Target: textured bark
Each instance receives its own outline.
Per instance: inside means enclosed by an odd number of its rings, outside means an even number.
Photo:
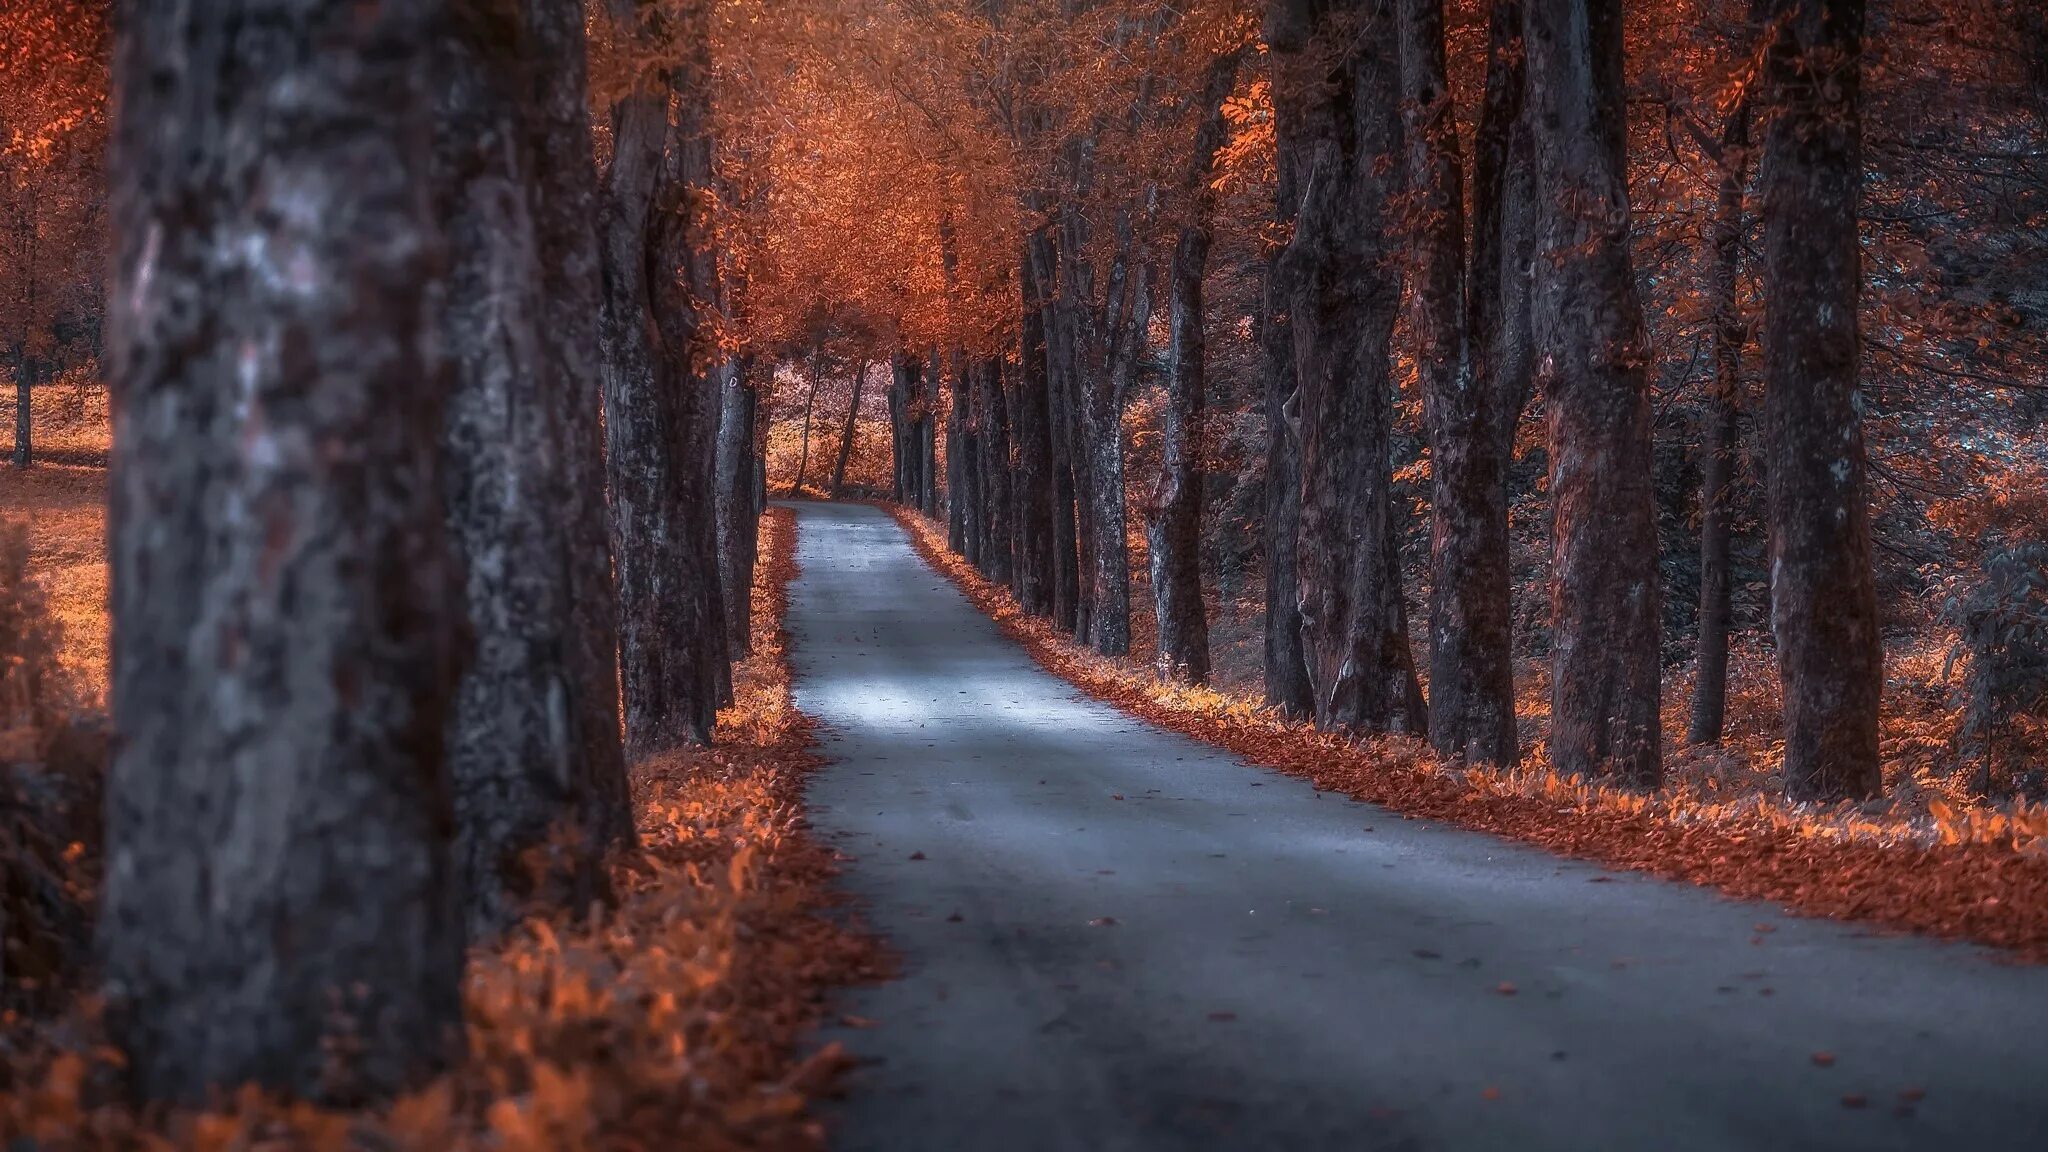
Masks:
[[[751,595],[756,557],[752,542],[760,510],[754,502],[757,448],[754,440],[756,396],[749,378],[747,357],[729,356],[719,371],[720,405],[717,443],[716,516],[721,595],[726,621],[729,651],[736,657],[751,654]]]
[[[446,536],[435,461],[447,376],[434,323],[446,252],[431,207],[430,5],[362,6],[323,0],[226,0],[204,5],[127,4],[118,23],[112,379],[119,411],[110,478],[113,719],[118,738],[108,785],[107,859],[99,926],[111,1028],[141,1096],[196,1104],[245,1082],[340,1103],[391,1093],[442,1067],[460,1048],[461,920],[448,858],[453,819],[443,742],[454,683],[461,588]]]
[[[692,694],[709,693],[714,707],[732,703],[731,670],[716,539],[716,445],[720,407],[716,329],[721,294],[709,207],[717,198],[709,89],[711,80],[702,10],[691,10],[692,25],[683,33],[691,48],[680,65],[668,71],[673,94],[667,142],[650,235],[650,297],[667,387],[679,398],[675,476],[684,517],[676,585],[681,596],[679,646],[690,673],[687,683]]]
[[[1392,383],[1390,345],[1402,295],[1388,224],[1400,145],[1397,63],[1387,16],[1358,4],[1319,6],[1307,51],[1280,53],[1275,82],[1291,91],[1276,107],[1295,116],[1304,172],[1296,231],[1282,259],[1291,291],[1289,308],[1296,362],[1302,474],[1297,573],[1305,652],[1317,725],[1328,729],[1416,732],[1426,729],[1426,712],[1408,645],[1391,495]]]
[[[1659,600],[1646,328],[1630,265],[1620,0],[1560,0],[1528,6],[1525,13],[1529,105],[1537,162],[1542,242],[1532,306],[1539,384],[1545,391],[1549,428],[1553,522],[1553,701],[1549,750],[1554,769],[1572,776],[1609,776],[1631,785],[1654,787],[1662,781],[1659,710]]]
[[[869,365],[864,361],[855,372],[847,414],[842,426],[839,447],[830,488],[830,494],[835,500],[843,494],[845,476],[858,426],[857,421],[865,379]]]
[[[579,805],[585,828],[607,846],[633,843],[635,831],[620,728],[618,601],[605,503],[606,471],[599,325],[602,308],[602,271],[595,227],[597,193],[589,106],[586,30],[583,6],[575,0],[521,0],[534,46],[527,74],[532,93],[527,127],[538,166],[535,207],[543,281],[543,347],[546,365],[559,384],[549,391],[557,410],[565,468],[564,512],[570,538],[566,555],[573,627],[569,650],[573,736],[579,754]]]
[[[664,302],[675,293],[675,265],[659,259],[651,229],[657,191],[662,183],[669,92],[645,87],[623,97],[613,108],[613,155],[599,212],[604,286],[601,333],[606,401],[608,488],[620,617],[620,657],[626,749],[636,759],[685,742],[710,742],[718,697],[694,646],[695,600],[686,587],[691,535],[682,473],[688,434],[685,382],[673,378],[654,322],[656,281],[664,281]],[[614,0],[614,18],[628,36],[634,9],[631,0]]]
[[[594,733],[582,729],[602,717],[589,694],[617,701],[613,670],[593,664],[581,628],[608,625],[578,614],[577,591],[603,596],[574,560],[576,513],[587,513],[589,494],[570,485],[591,479],[594,424],[576,410],[596,402],[587,369],[570,362],[595,344],[593,323],[563,318],[594,339],[582,349],[565,348],[547,328],[550,287],[537,216],[548,207],[540,180],[542,143],[533,65],[540,43],[518,0],[479,0],[452,13],[436,64],[436,211],[446,225],[451,266],[438,317],[452,370],[442,435],[441,481],[451,540],[463,560],[465,609],[474,651],[459,685],[446,742],[458,825],[455,860],[472,938],[484,938],[512,922],[530,900],[571,907],[606,889],[603,850],[628,819],[616,719]],[[534,853],[557,832],[570,832],[552,852]]]
[[[1148,506],[1147,539],[1158,632],[1157,668],[1162,676],[1197,684],[1206,683],[1210,670],[1207,617],[1200,576],[1201,526],[1203,517],[1206,381],[1203,284],[1211,245],[1215,197],[1211,185],[1215,157],[1228,131],[1222,108],[1236,82],[1240,56],[1233,51],[1213,63],[1205,79],[1201,118],[1181,192],[1188,216],[1177,239],[1170,272],[1168,377],[1162,425],[1162,468]]]
[[[976,442],[982,480],[983,530],[980,565],[984,574],[997,584],[1010,585],[1016,569],[1012,527],[1015,523],[1014,476],[1011,459],[1008,407],[1003,380],[1004,362],[992,356],[983,362],[975,382]]]
[[[1749,113],[1746,99],[1731,112],[1721,140],[1722,175],[1712,233],[1715,263],[1712,283],[1715,379],[1707,397],[1702,442],[1700,577],[1697,672],[1687,740],[1695,745],[1719,743],[1724,726],[1731,603],[1730,547],[1733,488],[1736,475],[1741,350],[1746,336],[1736,300],[1743,231]]]
[[[1513,461],[1515,436],[1532,389],[1534,369],[1530,308],[1537,219],[1533,140],[1526,112],[1526,62],[1523,47],[1523,7],[1520,0],[1496,0],[1490,13],[1487,65],[1474,149],[1470,275],[1467,281],[1468,357],[1476,391],[1491,398],[1497,420],[1498,451],[1504,465]]]
[[[893,499],[898,503],[927,511],[929,465],[928,412],[925,405],[925,363],[921,358],[907,351],[899,351],[891,359],[891,387],[889,396],[894,472]]]
[[[1785,704],[1785,779],[1793,797],[1823,800],[1869,797],[1882,787],[1877,725],[1883,673],[1858,393],[1860,272],[1857,227],[1861,173],[1859,102],[1862,0],[1770,0],[1777,36],[1765,54],[1766,93],[1773,110],[1763,147],[1762,203],[1765,237],[1765,424],[1771,539],[1773,621]]]
[[[1101,655],[1127,655],[1130,645],[1130,577],[1122,423],[1125,399],[1133,386],[1150,321],[1152,294],[1150,265],[1141,263],[1132,268],[1134,242],[1129,218],[1120,222],[1118,252],[1108,277],[1099,353],[1091,354],[1080,383],[1081,451],[1085,458],[1088,581],[1087,639]]]
[[[1058,573],[1053,525],[1056,488],[1052,447],[1052,418],[1044,301],[1046,295],[1038,268],[1049,261],[1041,250],[1050,248],[1042,234],[1027,238],[1021,276],[1023,303],[1020,325],[1020,369],[1011,391],[1009,411],[1016,452],[1014,483],[1016,589],[1021,607],[1033,615],[1050,616]]]
[[[1511,765],[1517,757],[1510,627],[1511,618],[1505,454],[1498,436],[1498,376],[1474,371],[1467,336],[1462,166],[1446,75],[1442,0],[1399,0],[1397,13],[1413,217],[1409,246],[1412,263],[1414,352],[1424,396],[1432,466],[1429,731],[1433,746],[1448,758]],[[1492,44],[1490,70],[1500,69],[1516,46]],[[1496,78],[1488,91],[1496,99],[1486,110],[1499,117],[1505,79]]]
[[[1282,263],[1284,248],[1269,254],[1265,273],[1259,335],[1264,363],[1266,458],[1264,546],[1266,587],[1263,664],[1265,703],[1291,717],[1307,716],[1314,707],[1303,648],[1296,562],[1300,515],[1300,444],[1294,416],[1298,391],[1290,310],[1293,267]],[[1296,221],[1303,182],[1303,153],[1297,125],[1300,115],[1293,86],[1277,83],[1282,62],[1302,50],[1306,29],[1292,29],[1296,4],[1268,4],[1265,32],[1274,60],[1272,92],[1275,103],[1276,222],[1290,232]]]

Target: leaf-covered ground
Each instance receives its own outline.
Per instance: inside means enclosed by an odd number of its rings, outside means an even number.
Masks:
[[[641,851],[616,862],[617,907],[574,917],[536,918],[473,956],[466,992],[470,1058],[462,1067],[380,1112],[331,1111],[245,1092],[206,1113],[139,1113],[121,1104],[119,1057],[102,1042],[92,1003],[38,1026],[10,1019],[0,1029],[0,1147],[26,1135],[34,1148],[213,1150],[353,1147],[394,1150],[809,1149],[822,1145],[822,1130],[805,1105],[845,1064],[837,1050],[804,1051],[828,988],[879,974],[879,953],[833,909],[831,855],[808,837],[802,809],[803,777],[815,766],[809,721],[791,706],[783,620],[795,564],[794,515],[785,508],[768,512],[754,602],[757,652],[735,670],[736,706],[721,713],[717,748],[681,752],[635,766]]]
[[[890,505],[918,552],[1053,674],[1152,723],[1226,749],[1246,760],[1412,817],[1433,819],[1530,843],[1572,857],[1711,886],[1732,896],[1772,901],[1800,914],[1866,922],[1888,929],[1971,940],[2009,950],[2019,959],[2048,963],[2048,816],[2038,810],[1958,812],[1940,805],[1928,819],[1898,820],[1842,809],[1796,806],[1752,795],[1733,799],[1678,788],[1653,795],[1592,786],[1539,770],[1466,769],[1440,761],[1419,741],[1397,738],[1353,739],[1287,722],[1248,698],[1163,682],[1142,664],[1105,658],[1078,646],[1047,621],[1025,614],[1007,590],[990,583],[946,547],[943,528],[918,514]]]

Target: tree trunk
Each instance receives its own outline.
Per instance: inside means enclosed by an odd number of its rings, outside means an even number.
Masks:
[[[25,343],[18,347],[15,373],[16,397],[13,463],[17,469],[27,469],[33,465],[33,437],[32,414],[33,388],[37,372],[37,363],[28,355]]]
[[[1120,224],[1119,251],[1109,279],[1104,306],[1106,336],[1100,360],[1091,356],[1082,396],[1081,424],[1088,463],[1087,513],[1092,569],[1090,575],[1089,638],[1098,653],[1115,657],[1128,654],[1130,643],[1130,564],[1127,528],[1127,499],[1122,432],[1124,400],[1132,389],[1149,327],[1152,299],[1150,266],[1142,263],[1132,270],[1134,239],[1128,216]]]
[[[602,852],[621,824],[624,787],[615,720],[608,735],[578,731],[594,712],[584,694],[605,691],[611,670],[577,665],[586,621],[576,611],[572,524],[589,494],[570,492],[571,477],[587,479],[590,462],[571,459],[593,446],[576,434],[590,429],[569,410],[596,398],[574,394],[579,369],[563,370],[564,348],[544,338],[548,288],[536,215],[546,207],[537,148],[545,137],[526,113],[538,94],[525,61],[535,44],[517,0],[485,0],[450,23],[436,69],[436,212],[446,224],[450,266],[439,319],[452,370],[442,435],[442,485],[451,541],[464,562],[465,604],[474,653],[459,684],[446,742],[457,816],[456,865],[473,939],[484,939],[512,922],[530,900],[571,907],[606,889]],[[546,852],[544,872],[532,868],[528,853],[564,829],[575,829],[574,850]]]
[[[1020,325],[1020,370],[1012,393],[1010,411],[1017,458],[1014,493],[1017,592],[1020,604],[1027,613],[1046,617],[1052,613],[1059,570],[1056,555],[1054,525],[1057,494],[1052,441],[1051,384],[1048,369],[1048,334],[1045,322],[1050,245],[1042,233],[1028,237],[1021,276],[1023,303]]]
[[[720,407],[717,440],[717,546],[729,649],[736,657],[752,653],[750,629],[754,556],[749,546],[750,522],[760,515],[754,504],[755,449],[753,440],[755,395],[748,377],[745,356],[729,355],[719,371]]]
[[[1620,0],[1562,0],[1528,6],[1525,12],[1529,110],[1535,138],[1543,244],[1532,309],[1540,382],[1547,396],[1553,516],[1553,703],[1549,749],[1554,769],[1572,776],[1610,776],[1626,784],[1655,788],[1662,778],[1659,718],[1659,592],[1648,385],[1649,343],[1630,264]]]
[[[1883,672],[1858,392],[1860,271],[1857,226],[1861,175],[1859,89],[1864,4],[1859,0],[1770,0],[1776,32],[1765,58],[1766,89],[1773,113],[1764,143],[1762,206],[1765,235],[1765,439],[1768,467],[1773,619],[1785,705],[1785,776],[1789,793],[1800,799],[1833,800],[1874,796],[1883,785],[1877,729]]]
[[[1202,593],[1200,567],[1204,488],[1206,352],[1203,286],[1211,243],[1215,197],[1211,185],[1215,157],[1228,132],[1223,107],[1235,85],[1241,54],[1233,51],[1213,62],[1205,80],[1201,118],[1182,189],[1188,219],[1179,232],[1170,273],[1167,398],[1162,421],[1162,465],[1148,510],[1147,539],[1158,632],[1157,667],[1161,676],[1196,684],[1206,683],[1210,670],[1206,608]]]
[[[869,365],[864,361],[857,369],[853,381],[849,406],[842,430],[830,491],[832,497],[837,500],[843,493],[845,476],[858,427],[857,422],[863,385]]]
[[[682,458],[688,439],[686,381],[672,377],[653,322],[655,280],[674,281],[674,264],[662,264],[651,226],[663,173],[669,91],[645,84],[619,100],[613,109],[613,155],[599,212],[605,289],[601,333],[605,379],[608,483],[620,616],[620,658],[626,746],[629,757],[640,758],[685,742],[710,743],[718,693],[707,689],[693,643],[694,597],[686,585],[690,531]],[[612,0],[621,38],[633,35],[633,0]]]
[[[1267,255],[1259,331],[1265,371],[1266,464],[1264,538],[1266,590],[1263,665],[1264,694],[1267,705],[1290,717],[1308,716],[1313,709],[1313,696],[1308,680],[1299,609],[1297,561],[1301,488],[1300,444],[1296,422],[1298,388],[1290,307],[1294,268],[1282,263],[1283,247]],[[1303,151],[1296,122],[1301,116],[1291,86],[1278,83],[1282,67],[1297,68],[1294,58],[1305,46],[1306,28],[1292,29],[1289,22],[1300,19],[1294,4],[1268,4],[1265,35],[1272,48],[1272,90],[1275,103],[1276,222],[1290,233],[1297,219],[1304,174]]]
[[[445,244],[431,215],[432,141],[432,5],[363,7],[322,0],[221,1],[204,5],[132,5],[118,37],[112,381],[120,418],[109,479],[114,757],[108,782],[107,858],[99,927],[112,1030],[142,1097],[196,1105],[246,1082],[343,1105],[397,1092],[445,1066],[461,1048],[462,924],[448,857],[453,818],[443,743],[456,679],[461,587],[447,539],[435,460],[448,379],[432,305],[445,286]]]
[[[968,494],[971,448],[969,441],[969,409],[970,391],[964,377],[964,358],[956,348],[950,358],[948,419],[946,425],[946,450],[947,478],[945,495],[949,548],[955,554],[971,560],[973,554],[971,520],[973,503]]]
[[[720,401],[717,373],[718,260],[710,224],[696,206],[716,197],[709,86],[711,82],[705,11],[692,9],[684,36],[691,47],[682,64],[668,71],[673,92],[666,149],[651,230],[650,269],[653,326],[658,334],[666,384],[680,401],[675,475],[680,487],[680,568],[674,575],[682,599],[679,638],[687,670],[686,689],[694,696],[709,693],[711,709],[731,703],[731,669],[717,551],[715,463]]]
[[[810,431],[815,404],[820,383],[822,347],[814,345],[811,360],[811,381],[807,393],[801,429],[799,465],[791,491],[792,497],[800,497],[807,469]]]
[[[1392,334],[1401,303],[1401,283],[1386,225],[1397,179],[1392,162],[1400,147],[1398,65],[1384,15],[1346,5],[1317,10],[1309,51],[1281,52],[1275,82],[1293,90],[1279,109],[1294,116],[1305,169],[1299,220],[1283,259],[1292,291],[1289,307],[1299,385],[1302,483],[1297,572],[1305,650],[1316,723],[1325,729],[1420,732],[1426,728],[1425,708],[1408,646],[1391,494]],[[1349,12],[1365,20],[1363,28],[1344,19]]]
[[[1702,446],[1701,521],[1701,571],[1697,671],[1688,738],[1691,744],[1718,744],[1724,727],[1731,602],[1730,545],[1733,492],[1736,475],[1741,354],[1745,336],[1737,295],[1743,232],[1749,109],[1745,99],[1731,112],[1721,140],[1721,184],[1712,235],[1715,263],[1712,285],[1715,379],[1707,397]]]
[[[986,359],[976,381],[977,445],[981,467],[984,508],[981,570],[993,583],[1010,585],[1017,566],[1013,542],[1015,473],[1011,464],[1008,406],[1003,383],[1004,363],[998,356]]]
[[[1413,199],[1410,249],[1413,271],[1415,356],[1424,396],[1433,475],[1431,554],[1429,732],[1435,749],[1460,761],[1511,764],[1517,757],[1510,629],[1511,616],[1505,455],[1496,432],[1501,397],[1487,390],[1498,377],[1471,370],[1474,358],[1467,346],[1463,174],[1446,74],[1442,0],[1399,0],[1398,16],[1409,177]],[[1510,46],[1493,45],[1489,69],[1500,69]],[[1496,102],[1482,111],[1500,115],[1500,95],[1489,89]]]

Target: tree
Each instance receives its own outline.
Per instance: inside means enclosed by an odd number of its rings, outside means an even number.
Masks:
[[[1883,670],[1858,390],[1860,261],[1857,221],[1862,174],[1859,104],[1864,6],[1861,0],[1770,0],[1771,32],[1763,63],[1770,112],[1763,151],[1765,433],[1772,572],[1772,616],[1785,702],[1785,780],[1795,798],[1827,800],[1873,796],[1882,784],[1877,725]]]
[[[1661,783],[1659,601],[1647,370],[1651,353],[1630,257],[1621,10],[1618,0],[1564,0],[1525,6],[1529,114],[1535,148],[1541,240],[1532,308],[1538,382],[1545,392],[1551,453],[1553,672],[1550,758],[1556,771],[1575,776],[1605,775],[1635,786],[1654,787]]]
[[[831,496],[836,499],[843,494],[845,476],[857,432],[863,386],[868,368],[868,362],[862,361],[853,372],[851,392],[846,418],[842,426],[839,448],[829,491]]]
[[[541,215],[588,205],[594,174],[577,150],[588,137],[572,123],[540,123],[541,116],[581,110],[575,92],[549,93],[541,73],[560,70],[572,84],[581,79],[582,27],[563,19],[558,0],[483,0],[455,12],[437,37],[436,210],[446,227],[450,264],[440,324],[451,367],[442,438],[442,484],[451,539],[462,558],[472,655],[458,688],[447,741],[458,828],[456,860],[473,936],[483,937],[510,923],[537,886],[555,903],[577,903],[604,888],[603,850],[631,829],[617,728],[615,672],[604,652],[614,624],[579,610],[579,596],[600,607],[612,601],[609,573],[586,561],[578,546],[606,556],[604,541],[577,530],[595,512],[590,482],[598,476],[594,374],[581,360],[595,345],[594,237],[569,231],[560,217],[541,227]],[[527,855],[561,829],[575,830],[571,851],[549,853],[550,875],[535,876]],[[564,315],[563,300],[591,305],[588,315]]]
[[[1276,5],[1292,11],[1267,26],[1301,31],[1274,39],[1276,117],[1294,120],[1301,199],[1293,237],[1281,258],[1294,346],[1301,459],[1301,521],[1296,548],[1302,630],[1315,722],[1323,728],[1420,732],[1427,726],[1424,705],[1408,646],[1391,496],[1392,336],[1402,296],[1388,227],[1400,144],[1398,63],[1384,15],[1360,5],[1294,2]]]
[[[1446,72],[1442,0],[1399,0],[1397,10],[1410,191],[1414,353],[1425,399],[1433,476],[1431,555],[1429,732],[1433,746],[1443,754],[1465,761],[1510,764],[1517,758],[1511,640],[1505,440],[1499,435],[1502,374],[1474,367],[1487,350],[1468,347],[1463,170]],[[1482,108],[1490,143],[1500,135],[1510,79],[1499,75],[1519,48],[1496,26],[1489,43],[1488,103]],[[1495,24],[1504,24],[1513,4],[1496,5]],[[1498,276],[1498,270],[1476,264],[1474,277]],[[1479,195],[1499,195],[1497,186]]]
[[[361,6],[327,0],[223,0],[209,5],[128,5],[118,38],[113,383],[123,417],[111,477],[114,728],[101,934],[112,1027],[142,1096],[193,1104],[244,1081],[339,1103],[394,1092],[442,1066],[461,1047],[462,930],[448,856],[452,818],[445,744],[462,599],[443,523],[436,450],[448,380],[431,303],[445,286],[444,240],[431,213],[431,131],[416,110],[433,104],[432,5]]]
[[[1201,98],[1200,121],[1182,189],[1188,218],[1179,231],[1170,272],[1167,402],[1162,426],[1163,456],[1159,480],[1150,502],[1147,531],[1158,631],[1158,663],[1161,674],[1198,684],[1206,682],[1210,671],[1207,614],[1201,587],[1200,556],[1203,511],[1206,367],[1203,284],[1213,237],[1214,194],[1210,176],[1227,131],[1223,107],[1236,83],[1242,50],[1221,53],[1209,68]]]

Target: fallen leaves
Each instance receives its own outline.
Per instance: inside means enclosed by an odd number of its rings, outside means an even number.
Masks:
[[[1306,779],[1318,790],[1337,792],[1399,812],[1532,843],[1560,855],[1714,887],[1734,897],[1771,901],[1804,915],[1868,921],[1896,929],[1997,945],[2033,962],[2048,962],[2048,852],[2038,851],[2036,825],[2000,813],[1950,814],[1938,843],[1901,833],[1886,839],[1866,820],[1850,835],[1830,816],[1792,813],[1756,799],[1722,802],[1673,793],[1651,795],[1595,786],[1542,771],[1459,768],[1440,762],[1418,741],[1398,737],[1354,738],[1288,722],[1251,701],[1157,680],[1150,669],[1108,659],[1081,648],[1044,621],[1026,615],[1011,597],[946,550],[943,531],[913,511],[885,506],[909,534],[913,547],[1049,672],[1149,722],[1228,751],[1254,764]]]

